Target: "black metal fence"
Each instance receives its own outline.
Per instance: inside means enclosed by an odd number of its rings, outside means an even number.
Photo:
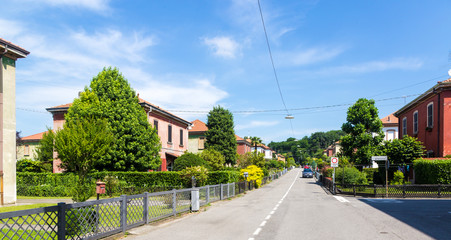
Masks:
[[[333,194],[338,194],[368,197],[382,198],[386,197],[393,198],[451,198],[451,184],[445,185],[438,184],[434,185],[426,184],[417,184],[395,185],[388,185],[388,189],[385,185],[361,185],[349,184],[333,183],[331,179],[321,176],[317,176],[318,181],[322,182],[323,186],[327,189]]]
[[[255,188],[255,182],[251,181],[206,186],[197,188],[175,190],[153,193],[146,193],[134,195],[125,195],[115,198],[69,204],[61,203],[55,206],[10,212],[0,213],[0,239],[56,239],[60,240],[67,239],[97,239],[120,233],[132,228],[154,221],[179,214],[190,210],[193,202],[193,192],[198,191],[198,201],[200,206],[213,202],[233,197],[237,194]],[[265,183],[269,182],[269,179],[276,179],[287,172],[286,170],[268,178]]]

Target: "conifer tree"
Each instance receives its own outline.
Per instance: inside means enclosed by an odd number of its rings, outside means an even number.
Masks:
[[[231,112],[219,106],[215,107],[209,112],[208,117],[207,125],[208,129],[205,134],[206,136],[206,142],[205,144],[207,149],[213,149],[219,151],[224,156],[226,164],[235,165],[237,156],[237,152],[236,150],[237,146],[236,135],[235,137],[233,116]]]

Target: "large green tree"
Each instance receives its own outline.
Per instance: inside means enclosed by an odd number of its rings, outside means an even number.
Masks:
[[[92,79],[90,86],[85,88],[79,99],[76,99],[66,114],[66,121],[69,122],[75,121],[80,118],[92,117],[106,119],[109,127],[115,137],[115,144],[110,146],[108,150],[104,155],[100,156],[100,161],[97,161],[95,166],[97,170],[124,171],[145,171],[151,169],[157,169],[161,163],[159,156],[159,152],[161,148],[160,141],[155,129],[149,124],[144,110],[139,104],[138,98],[128,82],[116,68],[106,68]]]
[[[77,120],[65,122],[63,129],[57,131],[55,138],[55,148],[58,153],[58,157],[61,161],[61,167],[67,172],[75,172],[78,176],[78,183],[73,190],[73,200],[79,202],[86,201],[93,193],[93,188],[90,182],[87,178],[88,174],[92,171],[95,165],[108,150],[114,140],[114,136],[110,130],[108,123],[105,119],[85,118],[78,118]]]
[[[375,101],[362,98],[347,110],[347,122],[342,125],[342,129],[346,134],[341,138],[342,154],[349,157],[351,162],[365,165],[370,164],[372,156],[378,154],[378,146],[382,143],[384,136],[382,129],[382,123],[378,115],[378,110],[375,105]]]
[[[384,145],[381,146],[383,151],[386,155],[392,164],[404,164],[413,163],[413,161],[423,156],[424,152],[424,147],[422,143],[415,138],[409,136],[405,136],[401,139],[396,139],[389,141],[384,142]]]
[[[227,164],[235,165],[237,157],[237,151],[236,153],[237,143],[234,130],[234,125],[233,116],[231,112],[219,106],[212,109],[208,115],[207,125],[208,129],[205,134],[206,136],[206,142],[205,144],[207,149],[210,148],[214,149],[220,152],[224,155]]]

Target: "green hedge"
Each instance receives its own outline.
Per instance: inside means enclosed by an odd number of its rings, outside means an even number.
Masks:
[[[415,184],[451,184],[451,160],[429,160],[419,159],[414,161],[415,179]]]
[[[362,172],[366,173],[366,176],[368,183],[374,183],[378,181],[376,180],[375,182],[375,173],[378,172],[378,168],[364,168],[363,167]]]
[[[210,172],[207,180],[207,185],[214,185],[222,183],[229,183],[238,182],[240,173],[237,171],[213,171],[215,172]]]
[[[98,172],[89,175],[93,184],[97,179],[104,180],[105,176],[115,176],[119,181],[119,185],[115,191],[115,195],[128,194],[138,194],[146,191],[150,192],[170,190],[174,188],[181,188],[185,187],[181,178],[179,172]],[[60,197],[70,197],[70,190],[77,182],[78,177],[74,174],[70,173],[17,173],[17,195],[22,196]],[[239,171],[213,171],[208,174],[207,184],[213,185],[215,184],[237,182],[239,178]]]

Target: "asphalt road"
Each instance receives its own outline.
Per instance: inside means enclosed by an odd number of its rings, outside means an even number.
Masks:
[[[125,239],[246,239],[250,240],[271,239],[398,239],[451,239],[451,200],[422,200],[362,199],[350,197],[338,197],[327,194],[313,179],[306,179],[300,178],[302,170],[294,169],[279,179],[263,187],[231,200],[222,201],[213,204],[205,210],[169,222],[149,225],[129,230],[130,234]]]

